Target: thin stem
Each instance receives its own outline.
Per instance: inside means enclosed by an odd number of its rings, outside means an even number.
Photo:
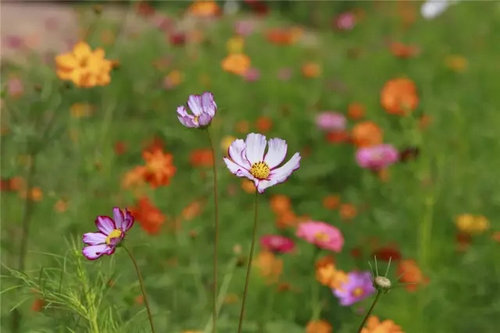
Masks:
[[[218,200],[217,179],[217,175],[216,158],[215,148],[209,131],[207,128],[207,133],[212,153],[213,161],[213,180],[214,202],[214,237],[213,260],[213,321],[212,332],[215,333],[216,332],[217,310],[217,289],[218,287],[217,280],[218,260],[217,262],[218,254],[219,228],[218,213]]]
[[[144,303],[146,308],[152,332],[155,333],[155,331],[153,323],[152,316],[150,308],[145,290],[142,276],[136,261],[134,257],[130,251],[125,245],[121,246],[125,249],[134,265],[138,278],[142,294],[144,299]]]
[[[238,333],[241,333],[245,307],[245,303],[247,294],[249,279],[252,264],[254,248],[255,243],[257,226],[258,216],[258,196],[259,194],[256,188],[255,196],[254,213],[254,221],[252,239],[250,253],[247,265],[247,269],[243,296],[238,328]]]
[[[364,318],[357,332],[359,333],[361,332],[363,328],[365,323],[372,312],[381,294],[381,290],[377,291],[377,294],[372,304]]]

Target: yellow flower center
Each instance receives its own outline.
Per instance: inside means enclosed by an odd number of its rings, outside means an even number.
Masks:
[[[106,243],[106,244],[110,245],[112,240],[121,237],[122,231],[119,229],[114,229],[107,237],[105,241]]]
[[[265,179],[269,176],[270,172],[270,168],[266,163],[261,161],[261,162],[254,163],[251,167],[250,172],[255,178],[260,179]]]
[[[198,124],[199,120],[199,116],[194,116],[193,122],[196,124]]]
[[[314,237],[318,242],[328,242],[330,238],[329,239],[329,235],[324,232],[319,232],[315,234]]]
[[[358,287],[356,288],[352,291],[352,295],[355,297],[359,297],[363,295],[364,294],[364,290],[362,288]]]

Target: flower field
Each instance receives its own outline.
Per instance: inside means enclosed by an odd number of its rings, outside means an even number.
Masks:
[[[239,1],[119,1],[58,3],[2,3],[1,102],[1,332],[188,332],[351,333],[498,332],[500,307],[500,181],[497,176],[500,163],[500,73],[498,33],[500,29],[500,4],[495,2],[399,1]]]

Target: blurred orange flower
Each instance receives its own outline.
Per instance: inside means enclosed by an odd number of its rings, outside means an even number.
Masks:
[[[238,75],[243,75],[249,70],[251,63],[250,58],[246,55],[242,53],[233,53],[224,58],[221,63],[223,70]]]
[[[55,204],[54,206],[54,210],[59,213],[62,213],[66,211],[68,206],[68,202],[67,201],[63,199],[59,199]]]
[[[31,306],[31,310],[35,312],[39,312],[42,311],[46,303],[45,302],[42,298],[38,297],[36,297]]]
[[[275,214],[279,214],[284,213],[290,210],[291,208],[291,201],[289,197],[285,195],[281,194],[276,194],[278,195],[273,195],[270,200],[271,209],[272,209]]]
[[[347,274],[344,271],[336,269],[334,263],[327,263],[329,264],[318,266],[317,264],[316,271],[316,278],[321,284],[333,289],[339,289],[343,282],[347,282],[348,278]]]
[[[402,58],[409,58],[414,56],[418,54],[419,50],[420,49],[416,46],[412,45],[406,45],[402,43],[398,42],[394,42],[390,43],[389,48],[392,54],[397,57]]]
[[[156,149],[152,151],[143,151],[143,157],[146,162],[144,174],[144,179],[154,188],[161,186],[167,186],[170,182],[170,178],[175,174],[176,170],[175,166],[173,166],[173,158],[172,154],[164,153],[162,149]]]
[[[367,147],[377,145],[382,143],[383,139],[383,131],[378,125],[371,121],[365,121],[359,123],[354,126],[351,133],[351,137],[354,144],[358,147]]]
[[[249,194],[255,193],[256,189],[254,184],[253,181],[247,179],[243,179],[241,183],[241,188],[247,193],[251,193]]]
[[[33,201],[35,201],[37,202],[42,200],[43,198],[43,192],[41,188],[39,187],[34,187],[30,189],[28,198]]]
[[[405,115],[414,110],[418,105],[419,100],[414,82],[406,78],[396,78],[386,82],[381,92],[381,105],[389,114]]]
[[[315,78],[321,75],[322,70],[320,65],[318,63],[312,62],[307,62],[301,67],[301,71],[304,77],[309,78]]]
[[[148,197],[143,197],[138,200],[135,206],[130,208],[130,212],[139,223],[144,230],[149,234],[153,235],[159,232],[166,219],[165,215],[155,206],[153,204]]]
[[[176,87],[180,84],[181,84],[184,78],[184,74],[181,71],[177,70],[173,70],[166,76],[165,77],[163,83],[165,89],[167,90],[172,89]]]
[[[279,279],[283,270],[283,260],[275,256],[272,252],[268,251],[261,251],[257,256],[253,263],[257,268],[259,273],[269,284],[278,282]]]
[[[123,176],[122,181],[122,187],[126,189],[135,188],[136,188],[145,183],[144,176],[146,169],[144,166],[138,166],[130,170]]]
[[[197,200],[192,202],[182,210],[182,215],[183,219],[188,221],[193,219],[198,216],[201,212],[203,207],[203,203],[201,201]]]
[[[300,219],[292,210],[291,210],[278,214],[276,221],[276,226],[281,229],[285,228],[296,227]]]
[[[257,119],[256,123],[256,127],[260,133],[265,133],[272,129],[273,123],[273,122],[271,118],[265,116],[261,116]]]
[[[340,215],[343,220],[350,220],[356,217],[357,215],[357,211],[356,207],[352,204],[348,203],[344,203],[340,205]]]
[[[324,207],[329,210],[333,210],[337,208],[339,206],[340,202],[340,196],[338,195],[329,195],[324,197],[322,202]]]
[[[422,130],[426,129],[432,122],[432,117],[426,114],[423,114],[419,119],[419,128]]]
[[[312,320],[307,324],[306,329],[306,333],[332,333],[333,329],[331,325],[327,322],[323,320]]]
[[[400,326],[396,325],[392,320],[385,320],[381,322],[377,317],[372,315],[368,319],[365,326],[361,331],[361,333],[404,333]]]
[[[55,58],[57,69],[57,74],[60,79],[72,81],[77,86],[86,88],[90,87],[106,85],[110,83],[110,76],[109,74],[112,68],[112,62],[104,58],[105,54],[104,50],[99,48],[94,51],[92,51],[89,45],[83,41],[76,44],[71,52],[59,55]]]
[[[330,132],[326,133],[326,140],[331,143],[339,143],[348,142],[350,138],[349,133],[346,131],[332,131],[334,132]]]
[[[402,260],[398,263],[397,270],[397,275],[401,275],[400,281],[404,283],[409,283],[404,287],[409,291],[416,291],[419,285],[428,283],[428,278],[424,276],[421,270],[414,259],[407,259],[406,260]]]
[[[365,113],[365,107],[363,104],[355,102],[348,104],[348,117],[354,120],[358,120],[364,117]]]
[[[302,36],[303,30],[297,26],[292,28],[274,28],[267,30],[266,35],[267,40],[272,43],[279,45],[289,45],[293,44]]]
[[[190,14],[197,17],[213,17],[219,15],[220,11],[219,7],[215,1],[200,0],[196,0],[189,6],[188,10],[189,14]]]
[[[210,167],[213,165],[214,161],[211,149],[194,149],[190,154],[190,164],[195,167]]]

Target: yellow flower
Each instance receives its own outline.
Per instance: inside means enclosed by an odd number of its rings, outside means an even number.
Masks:
[[[445,58],[445,63],[446,67],[447,67],[453,71],[458,72],[460,73],[465,71],[466,70],[468,66],[468,62],[466,58],[460,55],[450,55]]]
[[[232,54],[233,53],[242,53],[244,45],[244,39],[240,36],[236,36],[231,38],[227,41],[226,45],[228,53]]]
[[[71,81],[77,86],[87,88],[97,86],[101,86],[109,84],[110,80],[110,76],[109,74],[113,66],[111,61],[104,58],[105,54],[104,50],[100,48],[93,51],[87,43],[83,42],[79,42],[74,47],[72,51],[64,54],[59,55],[55,58],[57,69],[57,74],[60,79]]]
[[[469,214],[463,214],[456,217],[455,223],[459,231],[467,234],[472,235],[480,234],[489,229],[490,224],[487,218],[481,215],[476,216]]]

